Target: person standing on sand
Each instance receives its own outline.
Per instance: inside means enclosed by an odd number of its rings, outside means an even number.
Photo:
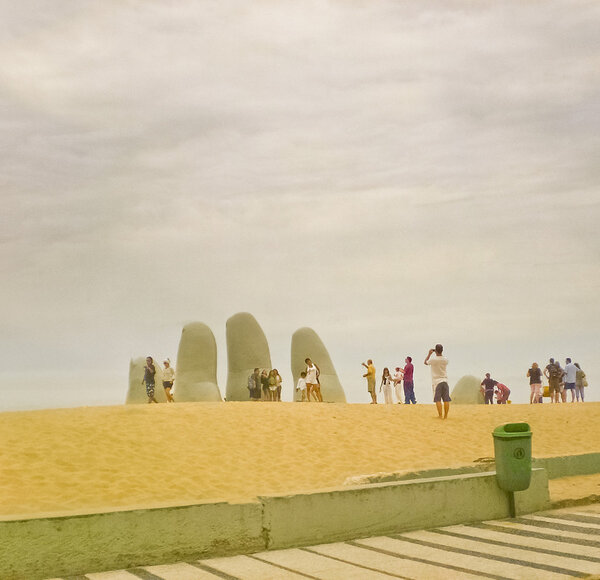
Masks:
[[[530,404],[536,404],[540,402],[542,383],[541,378],[542,374],[541,370],[535,361],[527,372],[527,376],[530,380],[530,387],[531,391],[530,398]]]
[[[389,370],[386,366],[383,370],[383,372],[380,387],[380,393],[383,389],[384,399],[386,404],[393,404],[392,389],[392,378],[390,374]]]
[[[549,379],[549,393],[551,402],[558,404],[561,392],[560,388],[563,372],[558,362],[555,362],[554,358],[549,358],[549,364],[545,367],[544,372],[545,377]]]
[[[265,369],[263,369],[260,378],[262,390],[262,400],[267,402],[270,398],[269,379],[268,371]]]
[[[410,404],[411,402],[416,405],[416,400],[414,392],[414,384],[413,379],[414,367],[412,363],[412,357],[408,356],[405,360],[404,375],[404,386],[405,404]]]
[[[575,402],[575,395],[576,379],[577,367],[571,362],[571,358],[566,358],[564,370],[564,394],[563,401],[566,402],[567,392],[571,392],[571,402]]]
[[[490,373],[486,373],[485,377],[481,383],[481,390],[484,396],[484,404],[493,404],[494,389],[498,383],[493,379],[491,378]]]
[[[587,386],[587,382],[585,373],[580,367],[579,363],[574,363],[577,368],[576,377],[576,383],[575,390],[577,401],[578,403],[581,397],[582,404],[584,401],[584,387]]]
[[[268,377],[269,391],[269,396],[268,400],[274,402],[277,400],[277,373],[276,369],[272,369],[269,373]]]
[[[163,374],[163,386],[167,400],[167,402],[174,402],[174,398],[171,391],[173,387],[175,377],[175,373],[174,369],[170,365],[170,360],[166,358],[163,362],[164,367]]]
[[[152,357],[148,356],[146,359],[146,364],[144,368],[144,377],[142,380],[142,384],[146,383],[146,391],[148,398],[148,403],[159,403],[155,398],[155,379],[156,369],[154,365]]]
[[[281,402],[282,380],[282,378],[277,369],[274,369],[274,373],[276,378],[276,384],[277,388],[276,392],[276,396],[275,400],[279,402]]]
[[[301,402],[307,401],[307,388],[306,377],[307,375],[305,371],[302,371],[298,380],[296,388],[296,391],[300,391],[301,395]]]
[[[261,398],[261,377],[259,368],[255,368],[252,375],[249,376],[248,381],[249,398],[253,401],[259,401]]]
[[[443,354],[443,345],[437,344],[434,349],[430,349],[428,354],[424,361],[424,364],[430,366],[432,381],[432,388],[434,392],[434,400],[438,413],[439,419],[446,419],[448,415],[451,399],[449,393],[449,388],[447,374],[447,369],[448,359]],[[442,414],[442,400],[444,413]],[[435,351],[435,357],[431,356]]]
[[[320,371],[319,367],[308,358],[306,358],[305,362],[307,366],[305,371],[306,373],[307,399],[310,403],[311,393],[316,402],[322,402],[323,400],[321,395],[319,379]]]
[[[400,367],[396,367],[394,377],[393,376],[394,387],[398,404],[402,404],[402,380],[404,375],[404,371]]]
[[[367,369],[367,373],[362,376],[367,378],[367,387],[372,399],[371,404],[377,404],[376,383],[376,372],[372,359],[368,359],[366,363],[360,363]]]

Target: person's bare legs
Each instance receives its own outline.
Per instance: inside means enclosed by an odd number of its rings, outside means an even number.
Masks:
[[[443,407],[444,405],[444,417],[442,418],[446,419],[448,415],[450,404],[448,401],[445,401]]]
[[[441,401],[437,401],[435,402],[438,413],[439,418],[442,419],[443,419],[442,408],[442,403]]]
[[[171,391],[169,387],[168,387],[164,389],[167,400],[167,402],[174,402],[174,399],[172,395],[171,396]]]
[[[307,403],[308,402],[310,402],[312,389],[312,384],[307,383],[306,396]]]
[[[374,390],[370,391],[371,397],[372,399],[372,403],[370,404],[377,404],[377,397],[376,392],[377,391]]]
[[[323,399],[321,394],[320,385],[316,385],[313,390],[313,394],[316,395],[316,400],[319,402],[323,402]]]

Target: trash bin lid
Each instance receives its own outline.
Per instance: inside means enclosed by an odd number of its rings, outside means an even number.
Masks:
[[[532,435],[529,424],[523,422],[519,423],[510,423],[495,428],[492,434],[495,437],[503,439],[524,438],[528,438]]]

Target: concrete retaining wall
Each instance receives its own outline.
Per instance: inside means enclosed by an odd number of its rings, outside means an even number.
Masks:
[[[380,473],[351,477],[346,480],[345,485],[361,485],[428,478],[489,472],[495,471],[495,460],[491,458],[483,458],[480,462],[465,466],[417,471],[404,471]],[[589,453],[587,454],[541,458],[532,458],[532,467],[545,469],[549,479],[565,477],[600,473],[600,453]]]
[[[231,554],[249,553],[270,549],[342,540],[428,527],[509,517],[508,496],[497,487],[495,473],[489,472],[361,486],[323,492],[260,498],[257,502],[242,504],[218,503],[58,517],[12,520],[0,519],[0,576],[3,580],[44,578],[147,565],[160,564]],[[517,512],[526,513],[545,509],[549,502],[547,476],[543,469],[534,469],[530,489],[515,494]]]
[[[85,515],[16,520],[0,520],[0,576],[3,580],[16,579],[31,580],[132,567],[144,564],[155,564],[197,559],[218,554],[248,553],[263,550],[265,545],[262,528],[262,505],[256,502],[244,504],[217,503],[143,510],[123,511]]]
[[[553,479],[581,475],[588,475],[600,473],[600,453],[589,453],[586,454],[533,459],[532,463],[533,467],[537,467],[545,469],[548,474],[548,479]]]
[[[403,531],[509,517],[508,495],[497,487],[495,472],[487,472],[371,485],[310,494],[259,498],[265,505],[263,525],[266,531],[269,550],[294,546],[337,541]],[[545,509],[549,504],[548,481],[544,469],[534,469],[529,490],[515,493],[516,513],[529,513]]]

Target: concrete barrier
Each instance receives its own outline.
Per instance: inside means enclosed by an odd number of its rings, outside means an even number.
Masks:
[[[345,481],[345,485],[361,485],[428,478],[437,477],[445,477],[455,475],[470,474],[495,471],[495,462],[493,457],[479,459],[480,461],[471,465],[449,468],[444,468],[416,471],[384,472],[350,477]],[[532,459],[532,467],[545,469],[549,480],[559,478],[600,473],[600,453],[588,453],[578,455],[560,456]]]
[[[264,549],[265,543],[262,532],[262,504],[256,502],[243,504],[217,503],[58,517],[14,520],[0,519],[0,579],[5,580],[30,580],[155,564],[197,559],[210,556],[257,552]]]
[[[588,475],[600,473],[600,453],[590,453],[586,454],[533,459],[532,463],[533,467],[537,467],[545,469],[548,474],[548,479],[554,479],[582,475]]]
[[[269,550],[295,546],[331,542],[418,529],[509,517],[508,495],[499,488],[496,482],[495,472],[489,472],[352,487],[328,492],[259,498],[264,505],[263,524]],[[548,481],[544,469],[533,469],[530,489],[515,493],[516,513],[529,513],[546,509],[549,504]]]
[[[56,517],[12,519],[0,518],[0,579],[5,580],[29,580],[199,559],[207,557],[256,552],[264,550],[342,540],[509,516],[508,496],[497,487],[494,471],[360,486],[306,494],[260,497],[258,501],[241,504],[217,503]],[[517,513],[528,513],[545,509],[549,504],[548,481],[544,469],[533,469],[530,489],[515,494]]]

